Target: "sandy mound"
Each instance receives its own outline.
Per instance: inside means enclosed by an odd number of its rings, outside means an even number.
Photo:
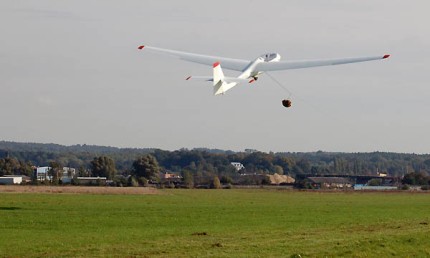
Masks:
[[[280,175],[276,173],[272,175],[268,175],[269,178],[271,182],[271,184],[278,184],[278,185],[282,183],[294,183],[295,181],[295,179],[289,176],[285,175]]]

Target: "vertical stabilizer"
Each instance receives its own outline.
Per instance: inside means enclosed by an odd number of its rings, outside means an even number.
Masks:
[[[237,85],[237,82],[231,82],[229,83],[225,81],[225,77],[220,64],[221,63],[217,62],[213,64],[213,77],[214,95],[224,94],[227,90],[228,90]]]
[[[221,66],[219,62],[217,62],[213,64],[213,85],[216,86],[221,80],[221,82],[224,81],[224,77],[225,77],[221,68]]]

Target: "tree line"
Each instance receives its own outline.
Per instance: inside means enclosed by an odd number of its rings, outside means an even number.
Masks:
[[[284,174],[294,177],[299,174],[320,175],[374,175],[378,172],[383,172],[391,176],[401,176],[412,173],[417,173],[426,176],[430,173],[430,154],[391,153],[387,152],[357,153],[339,153],[318,151],[305,153],[289,152],[268,153],[251,150],[240,152],[206,149],[185,149],[170,151],[155,149],[138,149],[83,145],[65,146],[53,144],[22,143],[6,142],[2,141],[0,145],[0,175],[16,174],[31,175],[33,166],[47,166],[52,162],[64,166],[77,168],[81,175],[105,176],[113,179],[117,174],[125,177],[133,176],[138,183],[142,183],[146,180],[152,180],[150,171],[179,173],[185,180],[193,180],[195,184],[217,177],[224,183],[241,180],[240,174],[258,175],[263,174]],[[238,173],[230,162],[240,162],[246,167]]]

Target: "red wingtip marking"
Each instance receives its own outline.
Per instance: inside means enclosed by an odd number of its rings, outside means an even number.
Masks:
[[[253,83],[255,80],[256,79],[251,79],[249,82],[249,83]]]
[[[139,49],[143,49],[144,47],[144,45],[142,45],[137,48]]]
[[[220,65],[220,62],[216,62],[213,64],[213,68],[218,67],[216,66]]]
[[[190,76],[185,79],[188,80],[193,76]]]
[[[384,54],[383,59],[389,58],[391,56],[388,54],[386,55],[385,56]]]

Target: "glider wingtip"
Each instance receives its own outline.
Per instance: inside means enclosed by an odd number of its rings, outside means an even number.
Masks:
[[[383,56],[383,59],[389,58],[390,56],[391,55],[387,54]]]
[[[140,50],[144,48],[146,46],[142,45],[137,48],[140,49]]]

